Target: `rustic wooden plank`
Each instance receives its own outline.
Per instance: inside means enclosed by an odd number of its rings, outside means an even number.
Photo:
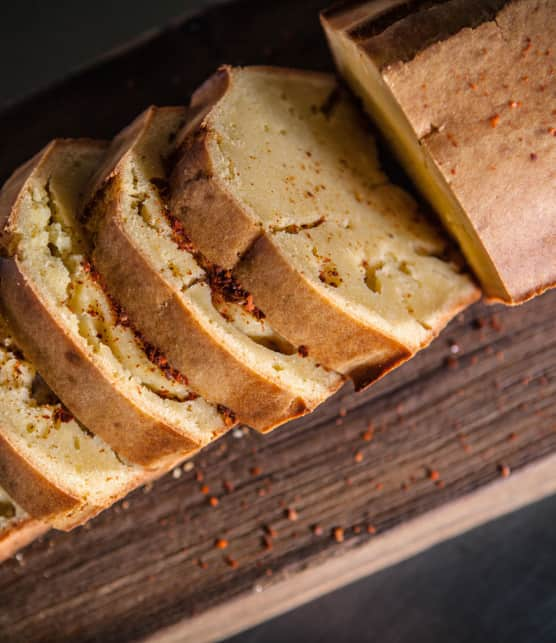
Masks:
[[[194,618],[183,621],[148,638],[149,643],[178,643],[185,640],[200,643],[223,639],[297,607],[355,581],[385,569],[440,543],[525,506],[556,493],[556,454],[523,469],[508,481],[500,479],[476,492],[376,536],[367,543],[329,561],[298,573],[286,582],[269,584],[264,581],[254,586],[253,591],[234,600],[223,603]]]
[[[478,305],[454,321],[434,345],[367,392],[355,395],[346,389],[317,412],[265,438],[252,432],[231,434],[196,457],[194,467],[166,477],[147,492],[141,490],[74,534],[52,533],[27,549],[23,556],[0,566],[0,641],[129,641],[152,634],[170,625],[252,593],[255,584],[289,583],[302,569],[315,567],[379,542],[366,528],[370,524],[384,537],[429,511],[444,509],[500,477],[504,466],[514,471],[556,452],[556,293],[550,293],[521,308],[505,310]],[[0,115],[0,173],[2,177],[54,135],[110,136],[149,103],[170,104],[185,101],[193,88],[221,62],[244,63],[262,62],[327,69],[331,63],[315,17],[320,1],[263,3],[247,0],[205,14]],[[337,543],[331,533],[336,526],[344,529],[344,543]],[[229,541],[226,549],[215,548],[217,538]],[[496,514],[497,498],[491,495],[489,507]],[[219,499],[217,508],[208,503],[209,494]]]

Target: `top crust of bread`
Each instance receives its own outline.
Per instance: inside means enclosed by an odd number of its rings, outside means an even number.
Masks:
[[[329,75],[261,67],[240,69],[223,67],[196,92],[192,100],[192,117],[182,132],[180,150],[171,179],[171,208],[201,253],[230,267],[274,328],[294,345],[303,346],[317,361],[353,378],[358,387],[366,386],[427,344],[453,315],[480,295],[469,279],[450,270],[440,257],[448,247],[421,215],[415,203],[398,188],[389,184],[379,165],[374,140],[356,109]],[[421,298],[426,310],[408,301],[412,297]],[[417,284],[427,272],[428,291]]]
[[[131,462],[155,469],[164,468],[193,452],[227,428],[215,409],[200,399],[178,403],[164,400],[128,375],[129,383],[113,373],[116,367],[129,374],[118,358],[110,357],[112,366],[105,365],[109,353],[100,347],[98,353],[90,347],[70,321],[64,307],[59,306],[54,295],[38,286],[37,278],[21,251],[21,241],[33,242],[30,230],[17,230],[25,209],[47,184],[59,191],[60,204],[69,203],[67,216],[73,217],[83,172],[100,162],[106,146],[97,142],[61,140],[51,143],[38,155],[14,174],[0,193],[1,242],[4,256],[0,261],[0,295],[5,313],[19,344],[51,387],[81,421]],[[79,269],[86,284],[96,292],[98,287],[87,275],[86,266]],[[79,313],[84,323],[99,317],[99,311]],[[112,325],[111,332],[128,333],[127,329]],[[49,275],[58,265],[54,256],[53,266],[48,268]]]
[[[188,248],[185,240],[181,247],[164,199],[166,175],[164,166],[175,148],[174,140],[187,118],[186,109],[177,107],[158,108],[150,107],[115,139],[103,164],[93,179],[84,206],[94,246],[94,262],[110,292],[124,307],[131,320],[148,342],[161,349],[172,365],[187,375],[190,386],[208,400],[229,407],[240,421],[262,431],[267,431],[310,410],[338,388],[342,378],[296,355],[282,355],[252,340],[248,333],[239,331],[229,319],[229,310],[217,309],[206,270],[215,270]],[[249,324],[264,326],[270,334],[269,325],[250,317]]]
[[[553,72],[556,58],[556,4],[550,0],[447,0],[431,2],[391,0],[371,2],[350,2],[322,15],[323,24],[340,70],[373,115],[424,195],[429,199],[461,247],[490,299],[516,305],[556,285],[556,153],[555,124],[556,76]]]

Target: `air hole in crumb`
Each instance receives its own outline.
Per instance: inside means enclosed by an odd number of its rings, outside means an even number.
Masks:
[[[382,284],[377,274],[384,266],[384,262],[381,261],[371,266],[365,262],[363,264],[365,271],[365,283],[370,290],[379,295],[382,291]]]
[[[266,336],[248,335],[251,340],[256,343],[272,351],[286,355],[292,355],[298,352],[295,347],[284,339],[276,335],[272,336]]]

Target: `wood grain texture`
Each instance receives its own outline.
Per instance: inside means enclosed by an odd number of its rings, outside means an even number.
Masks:
[[[434,345],[371,389],[357,396],[346,389],[317,412],[266,437],[251,432],[230,434],[195,458],[194,469],[167,476],[147,492],[140,490],[89,525],[70,534],[51,533],[0,568],[0,641],[133,641],[249,593],[258,583],[292,582],[297,573],[373,542],[366,526],[372,525],[381,535],[427,512],[445,506],[501,477],[501,467],[517,470],[556,451],[556,293],[550,293],[521,308],[505,310],[478,305],[454,321]],[[54,136],[111,136],[150,103],[167,104],[185,102],[196,85],[220,63],[270,63],[328,70],[332,66],[315,16],[324,3],[309,0],[264,3],[248,0],[209,12],[0,115],[0,178]],[[331,535],[338,526],[344,530],[341,544]],[[228,541],[227,549],[215,548],[217,538]]]

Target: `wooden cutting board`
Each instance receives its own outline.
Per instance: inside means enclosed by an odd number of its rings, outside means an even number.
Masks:
[[[556,291],[515,310],[477,305],[452,323],[432,347],[369,390],[356,396],[347,387],[317,412],[266,437],[236,429],[184,467],[149,488],[137,492],[83,528],[69,534],[51,533],[0,567],[0,641],[126,641],[147,638],[158,641],[207,640],[222,637],[417,552],[438,541],[556,491]],[[0,179],[54,136],[110,137],[148,105],[185,103],[193,89],[221,63],[263,63],[319,69],[333,69],[316,16],[324,4],[315,0],[270,2],[245,0],[185,21],[83,73],[0,114]]]

